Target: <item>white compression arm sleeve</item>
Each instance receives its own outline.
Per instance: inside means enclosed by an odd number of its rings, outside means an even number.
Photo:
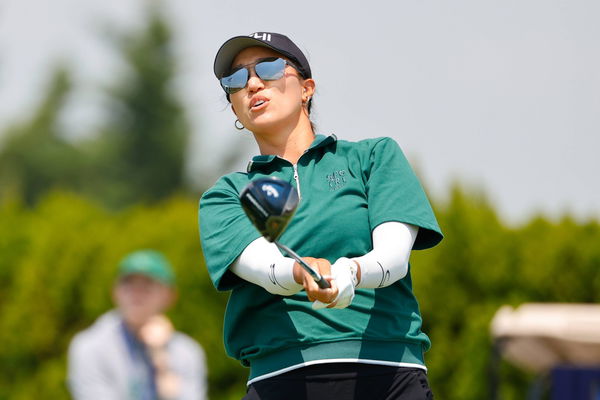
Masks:
[[[294,259],[283,256],[275,244],[269,242],[263,237],[255,240],[246,247],[241,254],[230,267],[231,271],[243,279],[260,286],[273,294],[288,296],[296,293],[303,289],[302,285],[295,282],[293,274]]]
[[[410,252],[417,236],[419,227],[398,222],[387,222],[377,226],[372,232],[373,246],[373,250],[361,257],[353,258],[360,266],[361,278],[357,288],[379,288],[388,286],[407,275]]]

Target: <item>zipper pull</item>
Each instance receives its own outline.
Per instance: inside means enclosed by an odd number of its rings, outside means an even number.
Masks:
[[[294,179],[296,183],[296,186],[298,194],[299,200],[303,199],[302,198],[301,194],[299,177],[297,168],[297,164],[293,164],[294,175]]]

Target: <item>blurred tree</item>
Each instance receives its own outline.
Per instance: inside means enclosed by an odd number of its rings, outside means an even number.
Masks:
[[[59,121],[62,108],[71,88],[70,76],[66,68],[58,68],[51,80],[47,94],[36,111],[32,115],[31,119],[8,129],[0,156],[0,199],[13,198],[18,198],[30,205],[34,204],[38,197],[52,187],[58,186],[69,187],[78,186],[81,180],[81,168],[83,159],[79,150],[60,136]]]
[[[171,32],[158,6],[150,7],[148,23],[141,31],[131,35],[120,35],[114,38],[123,55],[127,70],[110,90],[111,104],[110,115],[97,141],[93,143],[90,157],[95,160],[94,178],[85,191],[102,199],[111,206],[123,206],[138,202],[153,202],[164,198],[183,187],[184,149],[190,132],[183,107],[174,94],[172,82],[176,72],[176,64],[172,47]]]
[[[123,34],[112,37],[123,57],[126,70],[108,90],[110,107],[108,119],[93,139],[77,143],[68,142],[61,137],[58,121],[71,87],[69,75],[65,68],[59,69],[55,74],[47,94],[31,118],[9,130],[0,154],[0,201],[10,197],[21,198],[31,206],[40,195],[57,186],[84,193],[112,208],[128,206],[137,202],[156,202],[184,188],[184,151],[189,134],[189,129],[183,107],[174,94],[172,83],[176,70],[170,30],[161,10],[155,5],[149,9],[148,22],[141,30],[128,35]]]

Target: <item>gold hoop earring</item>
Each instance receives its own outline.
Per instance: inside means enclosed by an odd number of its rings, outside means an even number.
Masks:
[[[245,129],[245,128],[242,123],[241,123],[239,119],[236,119],[234,123],[234,125],[237,130],[241,130]],[[238,125],[239,122],[239,127]]]

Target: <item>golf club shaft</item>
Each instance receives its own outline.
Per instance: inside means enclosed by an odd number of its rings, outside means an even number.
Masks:
[[[286,246],[276,241],[274,242],[278,247],[289,255],[297,261],[301,267],[307,271],[315,281],[320,288],[329,288],[331,287],[328,281],[324,279],[321,275],[309,266],[305,261],[301,259],[299,255],[292,250]]]

